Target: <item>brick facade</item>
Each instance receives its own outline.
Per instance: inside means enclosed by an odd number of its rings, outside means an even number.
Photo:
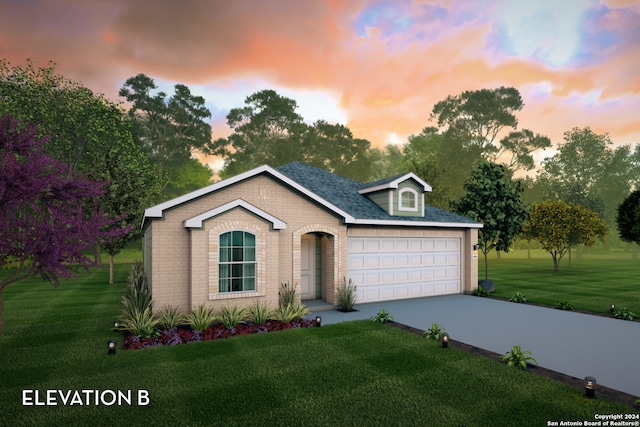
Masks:
[[[247,306],[258,300],[262,300],[277,308],[280,283],[286,283],[295,286],[299,294],[301,279],[301,237],[307,233],[319,236],[321,267],[321,298],[332,304],[336,304],[336,291],[346,276],[347,236],[432,237],[456,237],[462,239],[462,253],[461,266],[464,292],[472,292],[477,286],[477,258],[473,258],[471,249],[477,242],[477,229],[457,228],[368,226],[347,226],[337,214],[266,174],[259,174],[162,210],[162,218],[145,219],[145,266],[151,278],[154,307],[157,311],[166,306],[175,306],[186,312],[196,306],[204,304],[217,308],[225,304]],[[229,231],[245,231],[256,235],[256,290],[249,292],[220,293],[218,285],[219,236]],[[285,223],[285,228],[277,229],[268,219],[240,207],[235,207],[204,220],[201,228],[185,227],[185,221],[239,199]]]

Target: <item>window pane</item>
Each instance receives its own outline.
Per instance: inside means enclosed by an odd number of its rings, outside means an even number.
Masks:
[[[231,248],[225,248],[221,247],[220,250],[220,257],[219,261],[222,262],[230,262],[231,260]]]
[[[245,233],[244,246],[251,246],[251,247],[255,246],[255,240],[256,242],[255,235],[254,235],[250,233]]]
[[[253,278],[245,278],[244,283],[244,290],[247,291],[254,291],[255,289],[255,279]]]
[[[245,251],[245,261],[255,261],[255,248],[246,248]]]
[[[232,270],[232,272],[231,277],[236,278],[241,278],[243,275],[243,264],[233,264],[232,266],[231,264]]]
[[[243,246],[243,234],[245,234],[241,231],[233,231],[233,238],[232,242],[233,246]]]
[[[230,287],[229,289],[230,281],[229,279],[220,279],[219,282],[219,292],[230,292]]]
[[[236,248],[235,247],[231,250],[233,251],[233,256],[232,261],[236,262],[240,262],[243,261],[243,251],[242,247]]]
[[[255,275],[255,264],[251,263],[248,263],[244,264],[244,274],[243,274],[245,278],[250,277],[254,277]]]
[[[226,264],[219,264],[219,278],[221,279],[225,279],[230,277],[230,265]]]
[[[408,208],[415,208],[415,198],[413,193],[408,192],[404,192],[402,195],[402,206]]]
[[[231,242],[231,234],[230,232],[226,232],[228,233],[221,234],[219,239],[219,243],[221,247],[224,246],[230,246]]]
[[[242,291],[242,279],[238,278],[238,279],[233,278],[235,279],[232,279],[232,291],[235,292]]]

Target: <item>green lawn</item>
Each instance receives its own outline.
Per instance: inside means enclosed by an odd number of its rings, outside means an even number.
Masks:
[[[553,271],[553,263],[550,255],[540,250],[532,251],[530,260],[526,250],[517,250],[501,254],[501,259],[497,260],[495,252],[489,253],[489,277],[496,282],[496,291],[491,296],[509,298],[519,291],[524,293],[528,301],[555,306],[558,302],[566,299],[577,309],[594,312],[609,313],[609,308],[612,303],[617,307],[626,307],[640,317],[640,260],[633,260],[631,253],[619,252],[604,254],[586,253],[580,258],[574,252],[571,267],[569,267],[567,255],[563,258],[558,273]],[[484,259],[480,255],[479,264],[479,279],[484,279]]]
[[[115,356],[107,356],[106,342],[116,336],[121,346],[122,335],[111,331],[110,327],[119,310],[128,264],[117,264],[116,285],[106,285],[108,271],[100,271],[54,288],[48,284],[35,281],[16,284],[5,290],[5,328],[0,337],[0,425],[70,426],[75,425],[195,425],[246,426],[250,425],[359,426],[390,425],[541,426],[550,421],[594,420],[595,414],[630,413],[633,409],[597,398],[593,400],[586,399],[582,392],[557,382],[451,348],[445,349],[414,334],[368,321],[349,322],[320,328],[292,330],[183,345],[130,351],[119,350]],[[133,405],[111,406],[22,406],[23,390],[40,390],[41,395],[47,390],[133,391]],[[144,407],[136,405],[135,393],[139,390],[148,390],[150,403]]]
[[[595,414],[636,413],[632,408],[601,399],[587,400],[578,389],[451,348],[447,349],[408,332],[367,321],[350,322],[318,328],[291,330],[176,346],[129,351],[118,350],[116,356],[107,356],[106,341],[115,338],[122,344],[122,334],[109,330],[119,310],[129,263],[136,255],[129,253],[117,267],[115,285],[107,285],[108,271],[98,271],[55,287],[37,280],[18,283],[5,290],[4,330],[0,335],[0,426],[143,425],[218,425],[222,426],[271,425],[355,426],[370,425],[451,425],[480,426],[547,425],[547,421],[594,421]],[[589,301],[581,284],[595,273],[605,283],[629,293],[626,285],[639,270],[630,260],[590,259],[554,275],[547,259],[528,261],[514,253],[490,264],[502,294],[521,289],[532,298],[547,298],[554,304],[558,294],[547,285],[561,282],[564,289],[579,290],[580,298]],[[58,406],[23,405],[24,389],[29,402],[36,403],[34,390],[39,390],[39,401],[45,401],[45,390],[78,391],[87,390],[132,392],[132,405],[82,405],[64,406],[58,396]],[[149,405],[138,405],[137,391],[149,392]],[[603,293],[607,302],[615,294],[609,291]],[[616,271],[615,279],[608,279],[606,272]],[[566,297],[578,306],[578,297]]]

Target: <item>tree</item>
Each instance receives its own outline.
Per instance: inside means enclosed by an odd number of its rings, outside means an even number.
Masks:
[[[618,207],[616,221],[620,237],[623,241],[633,243],[640,244],[640,190],[634,190]]]
[[[532,153],[541,149],[551,147],[551,142],[549,138],[543,135],[535,134],[530,129],[524,129],[516,131],[512,131],[505,137],[500,140],[501,149],[498,152],[495,157],[497,159],[505,157],[510,157],[505,164],[508,169],[513,170],[522,169],[528,171],[534,169],[535,163]]]
[[[463,184],[469,171],[476,167],[482,158],[478,147],[465,145],[463,141],[455,138],[453,134],[447,133],[439,133],[436,127],[425,127],[420,134],[409,136],[409,142],[403,147],[403,153],[405,160],[410,166],[410,170],[427,182],[433,187],[433,191],[427,196],[429,204],[448,210],[450,202],[463,196],[464,192]],[[457,160],[451,163],[452,158]]]
[[[244,107],[232,109],[227,116],[227,123],[235,131],[227,138],[220,138],[212,143],[212,154],[225,158],[225,165],[220,175],[224,178],[243,172],[264,164],[275,167],[294,161],[301,161],[354,179],[365,180],[370,176],[369,159],[367,155],[370,143],[363,139],[354,138],[350,130],[341,124],[331,124],[321,119],[311,126],[307,125],[296,111],[297,105],[295,100],[282,96],[271,90],[263,90],[246,97]]]
[[[558,272],[560,261],[570,248],[580,244],[587,246],[595,244],[597,239],[604,240],[608,232],[608,226],[596,213],[580,205],[569,203],[557,199],[531,204],[528,221],[523,230],[523,234],[526,238],[536,240],[540,243],[543,249],[551,254],[554,264],[554,271]]]
[[[95,264],[81,252],[104,238],[117,239],[120,232],[116,230],[104,231],[112,223],[97,206],[97,198],[104,193],[103,185],[71,173],[68,166],[63,162],[52,158],[42,151],[47,139],[38,138],[38,130],[32,125],[26,126],[7,115],[0,119],[0,266],[11,266],[12,270],[0,283],[0,332],[3,325],[2,310],[3,306],[2,291],[8,286],[21,280],[39,275],[45,280],[58,285],[60,277],[68,278],[75,277],[77,265],[87,269]]]
[[[135,229],[143,210],[160,191],[155,182],[156,172],[145,155],[134,143],[131,131],[132,123],[127,117],[121,106],[110,101],[101,94],[96,94],[78,83],[56,73],[55,64],[51,63],[46,68],[38,68],[28,59],[26,66],[11,67],[7,61],[0,61],[0,115],[11,114],[13,118],[20,121],[19,126],[26,127],[32,123],[38,123],[38,137],[47,135],[43,149],[51,156],[64,162],[70,175],[84,175],[91,180],[105,182],[105,191],[99,204],[112,219],[119,218],[118,227]],[[136,237],[136,232],[118,234],[119,242],[109,242],[109,252],[112,258],[127,242]],[[99,262],[99,247],[96,247],[96,262]]]
[[[452,204],[453,209],[458,213],[474,220],[482,222],[483,226],[478,233],[479,246],[484,255],[485,261],[485,279],[488,280],[488,259],[487,254],[494,248],[499,251],[508,251],[512,243],[518,235],[527,217],[527,208],[523,206],[522,187],[519,182],[511,180],[505,166],[483,160],[464,183],[465,195],[460,199]]]
[[[308,127],[301,145],[300,160],[306,163],[346,177],[366,182],[370,174],[370,162],[366,154],[370,147],[369,140],[354,138],[350,130],[341,124],[331,124],[323,120],[320,120]]]
[[[551,143],[548,137],[533,133],[527,129],[517,130],[518,123],[515,113],[521,110],[524,106],[519,91],[512,87],[500,87],[496,89],[483,89],[472,91],[466,91],[456,96],[450,96],[434,105],[430,118],[437,121],[438,127],[454,141],[463,141],[466,147],[475,149],[483,159],[495,162],[504,157],[508,158],[506,165],[511,170],[520,169],[531,170],[534,165],[532,153],[539,149],[549,147]],[[505,130],[510,128],[514,130],[495,145],[496,138]]]
[[[109,218],[118,218],[112,224],[109,229],[116,231],[115,236],[109,236],[101,241],[101,245],[109,255],[109,283],[114,284],[114,258],[130,241],[140,238],[141,234],[138,224],[145,208],[150,205],[160,191],[160,185],[156,178],[154,169],[147,158],[138,149],[130,139],[130,147],[116,146],[106,154],[105,160],[106,164],[105,172],[106,192],[99,200],[100,206]]]
[[[204,97],[192,95],[187,85],[175,84],[175,93],[170,97],[163,91],[153,93],[157,88],[154,80],[143,74],[139,74],[134,77],[128,78],[118,94],[132,104],[128,114],[135,123],[135,136],[143,149],[147,153],[153,164],[157,164],[162,191],[175,179],[174,165],[182,165],[190,158],[195,150],[210,155],[211,127],[204,119],[211,117],[211,113],[205,106]]]
[[[194,158],[190,158],[175,166],[173,174],[173,180],[168,184],[163,193],[163,198],[170,199],[180,196],[211,184],[213,172],[207,165],[204,165]]]
[[[613,226],[615,219],[615,209],[630,192],[640,173],[640,160],[639,151],[632,153],[629,146],[623,146],[611,149],[612,142],[607,134],[596,134],[589,127],[573,129],[564,133],[564,143],[559,145],[557,154],[545,160],[538,179],[545,191],[545,199],[558,198],[570,203],[578,203],[599,213],[609,226]]]
[[[27,65],[12,67],[5,61],[0,62],[0,108],[0,114],[10,114],[13,118],[22,122],[22,127],[37,122],[39,132],[38,136],[47,136],[46,152],[66,163],[70,173],[82,173],[92,178],[98,178],[104,169],[104,154],[115,144],[130,137],[130,124],[124,118],[124,113],[118,105],[113,103],[100,94],[95,94],[87,88],[56,73],[54,62],[45,68],[36,68],[31,61],[27,59]]]
[[[406,163],[402,151],[402,147],[394,144],[388,144],[381,149],[375,148],[370,148],[367,153],[370,165],[370,175],[362,182],[373,182],[385,178],[405,173],[409,170],[409,166]]]
[[[295,100],[282,96],[271,90],[263,90],[246,97],[244,107],[231,109],[227,116],[227,124],[235,131],[227,138],[220,138],[213,142],[213,154],[221,157],[226,161],[220,176],[229,177],[264,164],[275,167],[292,161],[301,159],[299,152],[304,133],[307,129],[302,117],[296,112],[297,104]]]

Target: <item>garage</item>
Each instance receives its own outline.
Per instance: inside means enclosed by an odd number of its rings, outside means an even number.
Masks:
[[[451,237],[347,237],[347,276],[357,285],[358,303],[366,303],[379,301],[434,296],[461,293],[461,238]]]

